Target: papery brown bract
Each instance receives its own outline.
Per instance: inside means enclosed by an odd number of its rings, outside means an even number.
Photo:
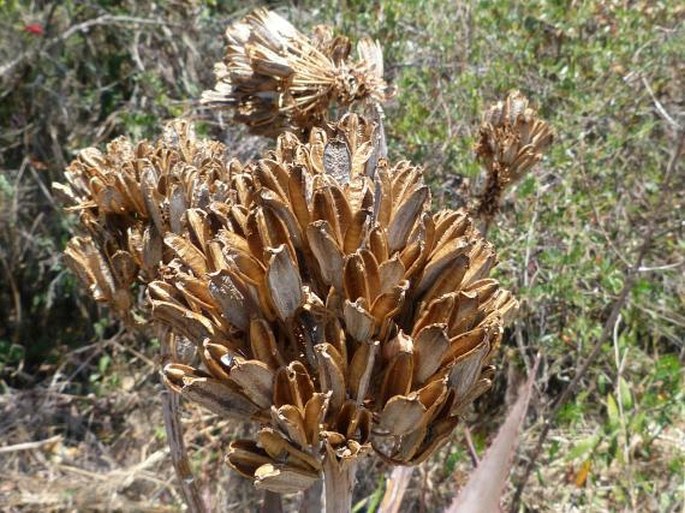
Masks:
[[[232,171],[239,164],[226,161],[225,148],[220,142],[197,141],[189,124],[179,120],[169,124],[160,140],[153,142],[144,141],[134,144],[124,136],[109,143],[105,152],[92,148],[84,149],[66,170],[67,184],[53,184],[53,189],[68,211],[78,214],[80,235],[69,241],[65,254],[66,263],[88,287],[93,298],[108,305],[116,315],[127,321],[137,322],[147,317],[137,285],[144,285],[158,277],[159,266],[176,254],[182,254],[200,270],[204,256],[192,253],[192,248],[180,234],[204,239],[202,219],[207,214],[201,209],[216,201],[228,206],[236,192],[228,188]]]

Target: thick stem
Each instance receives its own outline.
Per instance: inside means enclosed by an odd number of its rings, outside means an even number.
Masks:
[[[260,513],[283,513],[282,498],[280,494],[266,490],[264,493],[264,497],[261,508]]]
[[[163,414],[164,418],[167,440],[170,450],[170,455],[181,489],[183,497],[188,507],[189,512],[194,513],[203,513],[206,511],[193,477],[187,456],[183,439],[183,434],[178,407],[178,396],[169,390],[163,390],[162,395]]]
[[[355,458],[338,461],[337,457],[331,452],[327,452],[324,458],[323,464],[324,484],[324,506],[323,511],[326,513],[349,513],[351,509],[357,462]]]

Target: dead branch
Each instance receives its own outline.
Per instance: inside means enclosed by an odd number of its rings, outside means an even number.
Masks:
[[[162,21],[121,15],[117,16],[107,14],[73,25],[59,35],[52,38],[39,48],[32,48],[22,53],[13,60],[0,66],[0,77],[10,74],[13,70],[23,62],[33,57],[35,53],[44,51],[56,45],[65,41],[76,33],[88,31],[91,27],[109,25],[156,25],[169,26],[169,23]]]

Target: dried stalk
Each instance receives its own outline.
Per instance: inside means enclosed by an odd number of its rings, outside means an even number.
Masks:
[[[264,497],[260,511],[262,513],[283,513],[283,508],[281,495],[277,493],[266,490],[264,493]]]
[[[651,247],[654,239],[657,226],[658,208],[649,218],[647,231],[634,263],[626,272],[624,285],[613,305],[610,315],[604,324],[602,332],[595,342],[592,350],[578,370],[574,378],[569,384],[558,399],[544,422],[544,426],[538,438],[522,477],[518,485],[509,512],[517,513],[523,491],[536,463],[557,414],[574,394],[578,385],[598,356],[604,343],[611,337],[614,326],[627,299],[635,283],[645,255]],[[669,196],[672,192],[670,182],[685,144],[685,131],[680,131],[676,148],[665,171],[661,186],[664,196]],[[668,204],[667,198],[663,198],[661,205]]]
[[[400,509],[402,501],[414,471],[414,467],[402,466],[397,466],[392,471],[386,481],[386,488],[385,493],[379,508],[379,513],[397,513],[401,511]]]
[[[42,447],[46,445],[52,445],[58,443],[62,441],[63,437],[62,435],[57,435],[43,440],[21,443],[0,447],[0,454],[4,454],[19,451],[31,450],[36,449]]]
[[[338,461],[336,456],[329,451],[325,456],[323,461],[324,501],[322,510],[326,513],[349,513],[351,509],[357,462],[353,459]]]
[[[323,494],[323,481],[319,480],[303,492],[303,499],[300,508],[300,513],[320,513],[321,509]]]
[[[198,490],[189,462],[183,436],[183,429],[180,421],[179,402],[179,396],[165,387],[162,393],[162,405],[167,441],[170,451],[171,458],[184,500],[190,513],[205,513],[206,509]],[[171,353],[169,334],[160,334],[162,357],[163,358]]]

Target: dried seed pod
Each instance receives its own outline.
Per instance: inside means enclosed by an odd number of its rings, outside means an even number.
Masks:
[[[537,112],[529,106],[528,99],[518,91],[511,91],[505,100],[497,103],[485,112],[480,129],[479,139],[475,148],[476,157],[485,169],[486,174],[484,186],[479,196],[476,214],[483,219],[487,227],[498,211],[505,189],[522,178],[531,167],[541,160],[544,152],[551,144],[554,137],[550,126],[538,117]]]
[[[226,29],[227,48],[223,61],[214,65],[216,84],[213,90],[204,91],[202,101],[212,106],[233,108],[235,120],[247,125],[253,133],[275,136],[287,129],[304,136],[327,120],[329,107],[336,103],[346,107],[356,103],[383,103],[395,93],[383,80],[383,62],[382,51],[378,43],[366,38],[358,42],[356,59],[349,56],[351,47],[346,37],[333,37],[330,27],[315,27],[313,38],[307,38],[277,13],[259,8]]]
[[[370,178],[363,157],[358,165],[351,164],[359,154],[371,159],[364,147],[375,138],[364,120],[348,114],[337,125],[313,131],[307,144],[284,134],[266,158],[241,167],[253,192],[236,196],[232,208],[239,210],[245,222],[231,223],[192,210],[184,227],[189,236],[166,234],[166,243],[173,257],[160,268],[160,279],[149,286],[154,318],[194,341],[212,378],[198,378],[192,383],[221,382],[255,410],[249,415],[266,420],[257,447],[241,441],[229,455],[229,464],[253,478],[259,487],[283,492],[310,485],[321,470],[323,459],[332,455],[342,464],[373,448],[387,461],[411,465],[426,458],[446,439],[463,407],[488,388],[492,374],[490,361],[500,339],[504,320],[515,309],[515,299],[487,276],[496,262],[493,248],[480,235],[464,212],[430,212],[430,197],[420,170],[405,162],[393,166],[381,159]],[[345,155],[326,156],[327,148],[341,151],[340,141],[345,141]],[[223,260],[223,269],[215,272],[208,262]],[[218,409],[211,398],[207,406]]]
[[[235,441],[226,461],[260,487],[284,493],[303,489],[318,480],[327,458],[334,458],[342,467],[370,449],[392,463],[415,464],[425,459],[446,440],[462,409],[490,386],[494,370],[490,362],[502,336],[503,325],[517,307],[515,299],[488,276],[496,262],[495,252],[463,211],[430,211],[431,198],[420,169],[404,161],[394,165],[377,155],[377,125],[349,113],[337,123],[312,129],[306,142],[284,133],[264,158],[245,164],[226,162],[221,144],[194,140],[187,124],[173,123],[159,142],[134,145],[121,138],[104,153],[87,149],[68,169],[69,186],[57,188],[80,216],[86,236],[72,239],[65,256],[95,297],[126,315],[132,309],[136,284],[145,284],[153,320],[194,346],[195,361],[173,354],[162,372],[170,389],[218,414],[258,420],[262,425],[257,441]],[[276,23],[276,29],[254,31],[256,41],[245,53],[260,62],[256,67],[276,80],[299,73],[287,59],[269,53],[274,45],[289,44],[301,37],[287,24]],[[533,149],[546,145],[543,129],[525,128],[518,119],[527,116],[523,103],[512,100],[512,104],[488,116],[492,127],[516,125]],[[343,65],[345,46],[320,32],[318,43],[336,55],[329,61]],[[376,71],[382,69],[372,45],[362,49]],[[521,159],[508,150],[499,157],[523,170]]]
[[[66,210],[79,213],[82,235],[69,242],[66,262],[88,287],[95,299],[108,304],[116,315],[130,323],[147,319],[146,309],[135,288],[136,284],[146,284],[158,277],[159,265],[179,253],[199,272],[207,269],[213,260],[206,258],[204,245],[208,243],[206,226],[208,214],[197,207],[206,207],[209,203],[230,201],[229,186],[234,162],[225,162],[225,147],[219,142],[197,140],[188,122],[177,120],[166,127],[162,138],[154,143],[144,141],[136,145],[122,137],[109,143],[104,153],[94,148],[84,149],[65,171],[67,184],[53,184],[54,191],[64,200]]]

